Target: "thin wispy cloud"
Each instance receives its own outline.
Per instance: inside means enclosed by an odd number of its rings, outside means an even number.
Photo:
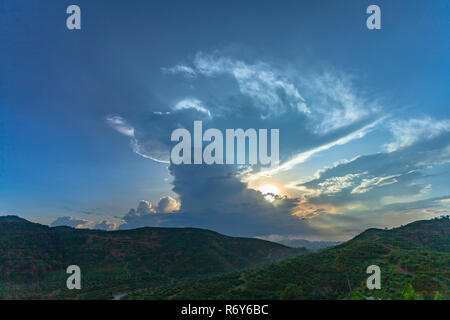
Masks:
[[[130,125],[128,123],[125,119],[118,115],[108,115],[106,118],[106,122],[115,130],[125,135],[130,137],[134,137],[134,128]]]
[[[174,106],[174,110],[178,110],[189,109],[191,108],[201,112],[206,113],[211,118],[211,114],[209,110],[203,106],[202,102],[200,100],[193,98],[187,98],[180,101]]]
[[[168,74],[180,74],[184,75],[188,77],[196,77],[197,74],[196,74],[195,70],[190,67],[183,65],[180,65],[182,64],[167,68],[163,68],[161,69],[163,73]]]
[[[304,78],[302,82],[310,93],[312,101],[310,106],[315,112],[318,122],[316,129],[318,133],[324,134],[353,124],[362,119],[379,114],[381,109],[377,101],[372,98],[367,98],[356,90],[349,76],[341,74],[337,75],[327,72],[321,75],[316,75]]]
[[[264,176],[268,177],[273,176],[280,172],[290,170],[296,166],[306,161],[315,155],[319,153],[330,149],[335,146],[342,145],[348,143],[353,140],[362,138],[372,130],[378,124],[383,120],[379,119],[364,127],[343,137],[329,143],[319,146],[315,148],[298,154],[289,160],[283,163],[279,166],[273,169],[263,170],[257,173],[253,174],[246,178],[247,182]]]
[[[406,120],[400,119],[392,120],[389,124],[389,128],[395,140],[385,145],[385,149],[389,152],[392,152],[402,148],[407,147],[421,140],[429,140],[445,132],[450,132],[450,120],[440,120],[429,117],[422,118],[415,118]]]

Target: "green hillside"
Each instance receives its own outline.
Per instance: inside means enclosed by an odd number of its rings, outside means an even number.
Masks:
[[[339,246],[319,252],[311,253],[262,267],[196,281],[188,281],[175,285],[141,290],[127,298],[132,299],[263,299],[433,299],[450,297],[450,218],[444,217],[436,219],[416,222],[391,230],[369,229],[351,240]],[[381,290],[368,290],[366,286],[366,268],[373,263],[381,268]]]
[[[228,237],[211,231],[192,228],[145,228],[113,232],[74,229],[67,227],[57,227],[53,228],[33,223],[15,216],[0,217],[0,298],[110,298],[112,294],[134,291],[139,288],[150,288],[174,283],[180,280],[201,278],[208,275],[225,273],[265,264],[304,253],[305,249],[293,249],[279,244],[257,239]],[[65,284],[68,276],[65,272],[66,267],[73,264],[80,266],[82,273],[82,290],[67,290]]]

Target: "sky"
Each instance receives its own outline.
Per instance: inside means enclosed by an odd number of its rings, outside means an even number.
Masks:
[[[14,214],[39,223],[111,230],[146,226],[195,227],[206,228],[230,235],[274,239],[345,240],[370,227],[392,227],[449,213],[450,204],[449,170],[450,166],[450,47],[450,9],[446,1],[202,1],[198,0],[182,1],[38,1],[5,0],[0,3],[0,215]],[[280,167],[272,168],[255,165],[175,165],[170,163],[171,133],[176,128],[192,129],[194,120],[201,120],[204,128],[258,128],[279,129]],[[73,3],[81,8],[81,30],[68,30],[66,8]],[[368,30],[366,8],[374,3],[381,8],[381,30]],[[257,189],[265,184],[280,192],[269,199]]]

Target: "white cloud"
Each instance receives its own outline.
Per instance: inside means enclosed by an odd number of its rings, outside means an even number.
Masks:
[[[169,213],[177,211],[180,209],[180,203],[175,199],[169,196],[165,196],[160,199],[156,207],[156,211],[159,213]]]
[[[364,173],[360,173],[348,174],[344,176],[341,176],[329,178],[322,182],[318,183],[321,192],[328,194],[338,193],[344,189],[352,187],[355,183],[355,179],[359,178],[362,174],[363,175],[367,174],[367,172],[362,172]]]
[[[306,105],[305,99],[302,97],[296,87],[289,80],[282,76],[281,72],[272,67],[267,64],[261,62],[250,65],[242,61],[230,59],[230,58],[198,53],[194,61],[194,65],[198,73],[209,77],[222,74],[228,74],[234,77],[238,84],[241,93],[250,97],[257,102],[257,106],[261,111],[261,118],[276,116],[285,113],[290,109],[308,114],[310,111]]]
[[[188,98],[180,101],[174,106],[174,110],[193,109],[205,113],[211,118],[211,114],[209,110],[203,106],[202,102],[200,100],[193,98]]]
[[[51,227],[63,226],[67,226],[79,229],[92,229],[112,231],[117,229],[125,223],[132,221],[138,221],[141,219],[145,219],[148,217],[154,217],[157,219],[161,214],[165,216],[167,214],[177,212],[180,208],[180,202],[170,196],[161,197],[155,208],[150,201],[144,200],[140,200],[136,208],[132,208],[123,218],[123,220],[116,221],[104,220],[102,222],[67,216],[59,217],[51,223]]]
[[[150,202],[146,200],[140,200],[138,205],[135,211],[136,215],[140,216],[149,214],[154,213],[156,213],[156,210],[155,210]],[[132,210],[134,210],[133,208]]]
[[[378,121],[360,128],[369,121],[368,115],[374,115],[376,105],[356,95],[355,91],[344,76],[338,77],[328,73],[320,77],[316,76],[301,78],[298,73],[291,70],[281,69],[267,63],[258,61],[252,64],[216,53],[210,54],[200,52],[195,55],[191,65],[178,65],[163,69],[163,72],[174,74],[187,74],[211,78],[221,76],[230,77],[236,81],[238,92],[221,92],[207,105],[198,98],[189,97],[179,100],[173,107],[171,113],[152,112],[152,116],[146,117],[147,124],[137,119],[134,127],[129,126],[123,118],[116,116],[108,118],[110,125],[118,131],[133,137],[131,144],[133,151],[144,157],[160,162],[169,163],[170,149],[171,143],[169,139],[171,130],[188,124],[194,116],[198,116],[197,111],[207,115],[211,123],[225,123],[228,119],[217,117],[226,114],[231,118],[242,114],[242,123],[246,119],[254,123],[260,120],[282,124],[297,118],[299,128],[291,127],[285,137],[293,140],[294,133],[299,134],[306,132],[323,141],[323,135],[332,130],[352,125],[354,132],[345,134],[342,130],[334,141],[314,147],[307,151],[298,154],[283,164],[274,172],[288,170],[294,166],[305,161],[315,154],[337,145],[342,145],[354,139],[362,138]],[[299,93],[298,84],[302,85],[312,100],[308,105],[304,97]],[[231,96],[235,104],[223,104]],[[292,145],[288,146],[298,150],[302,147]],[[271,172],[265,172],[261,175],[271,175]],[[333,139],[327,136],[327,141]],[[292,154],[289,149],[286,153]]]
[[[117,230],[121,223],[105,220],[100,223],[96,224],[93,228],[94,229],[102,230],[111,231]]]
[[[178,65],[168,68],[162,68],[163,73],[170,74],[182,74],[188,77],[196,77],[196,73],[191,67],[184,65]]]
[[[167,159],[169,158],[168,153],[165,147],[164,146],[160,149],[156,148],[152,148],[152,152],[150,153],[143,149],[143,148],[139,143],[137,139],[131,139],[131,147],[133,151],[134,152],[139,155],[145,158],[161,163],[169,164],[171,162]],[[152,141],[153,144],[158,144],[158,141]]]
[[[170,196],[166,196],[161,198],[155,208],[150,201],[144,200],[140,200],[136,209],[133,208],[129,210],[128,214],[124,218],[126,221],[141,217],[163,213],[171,213],[180,210],[180,202]]]
[[[322,134],[326,134],[334,130],[346,127],[369,117],[373,117],[377,115],[381,109],[375,99],[368,99],[355,89],[349,76],[342,74],[338,75],[327,72],[321,75],[312,75],[301,78],[301,82],[309,99],[309,106],[312,111],[312,116],[316,123],[316,133]]]
[[[298,154],[274,169],[263,170],[246,178],[245,180],[248,181],[254,180],[261,177],[268,176],[272,176],[279,172],[286,171],[291,169],[295,166],[306,161],[314,155],[320,152],[325,151],[335,146],[339,145],[343,145],[353,140],[362,138],[374,128],[383,119],[379,119],[362,128],[332,142],[325,144],[304,152]]]
[[[121,223],[105,220],[99,223],[94,221],[85,219],[77,218],[70,216],[62,216],[64,217],[59,217],[51,223],[51,227],[63,226],[67,226],[72,227],[78,229],[91,229],[106,230],[110,231],[115,230],[119,227]]]
[[[112,128],[121,133],[127,136],[132,137],[134,136],[134,128],[130,125],[129,125],[125,119],[120,116],[116,115],[110,115],[106,117],[106,121]]]
[[[431,139],[443,133],[450,131],[450,120],[438,120],[428,117],[418,119],[400,120],[395,120],[390,122],[389,127],[391,132],[394,137],[394,141],[385,145],[385,148],[389,153],[409,146],[419,141]]]
[[[362,180],[360,184],[351,191],[352,194],[360,194],[365,193],[369,191],[375,187],[379,187],[388,185],[399,182],[394,178],[401,176],[399,174],[395,175],[394,175],[379,177],[367,178]]]
[[[59,217],[54,221],[51,224],[52,227],[63,226],[67,226],[79,229],[91,228],[96,224],[92,221],[84,219],[76,218],[75,218],[71,216],[62,216],[64,217]]]
[[[268,118],[280,115],[293,110],[309,115],[317,121],[317,132],[323,134],[352,124],[364,118],[378,113],[380,109],[376,101],[367,99],[357,93],[347,75],[336,75],[328,72],[321,75],[305,76],[299,75],[295,72],[297,78],[301,79],[301,84],[311,98],[307,105],[306,99],[300,93],[292,78],[287,76],[287,72],[280,70],[269,64],[261,61],[251,64],[215,53],[210,55],[199,51],[193,60],[192,67],[184,65],[178,65],[163,70],[171,74],[186,74],[192,76],[202,75],[208,77],[212,77],[220,75],[230,75],[235,79],[239,87],[240,92],[254,100],[261,112],[261,118]]]

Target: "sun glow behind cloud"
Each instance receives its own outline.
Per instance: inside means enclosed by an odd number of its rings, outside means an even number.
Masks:
[[[265,199],[271,202],[275,201],[276,197],[280,195],[280,190],[275,186],[271,184],[265,184],[259,187],[258,186],[258,191],[259,191],[264,195]]]

